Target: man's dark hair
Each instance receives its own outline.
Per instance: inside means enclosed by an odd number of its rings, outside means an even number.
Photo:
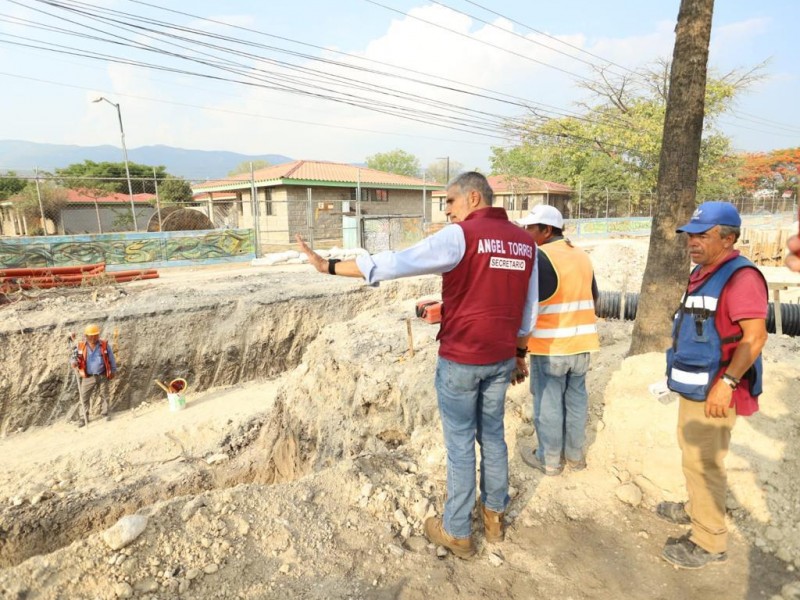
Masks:
[[[485,176],[475,171],[471,171],[459,175],[452,180],[448,185],[448,189],[452,187],[458,187],[461,194],[465,195],[474,190],[480,194],[487,205],[491,206],[493,202],[493,191]]]
[[[541,232],[545,232],[547,227],[551,227],[551,236],[563,236],[563,229],[553,226],[542,224],[535,224],[534,226]]]

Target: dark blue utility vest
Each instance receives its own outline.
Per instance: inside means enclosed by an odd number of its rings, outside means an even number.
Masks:
[[[717,305],[723,288],[735,272],[743,268],[756,268],[754,264],[741,255],[725,263],[697,288],[690,293],[687,288],[675,317],[672,332],[673,345],[667,352],[667,384],[669,389],[691,400],[704,402],[721,369],[728,365],[743,334],[721,338],[716,323]],[[748,380],[751,396],[758,397],[762,391],[762,360],[760,355],[741,379]]]

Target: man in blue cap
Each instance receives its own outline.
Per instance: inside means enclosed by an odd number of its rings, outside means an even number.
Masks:
[[[733,247],[740,234],[741,219],[735,207],[728,202],[706,202],[698,206],[689,223],[676,230],[687,234],[687,248],[695,266],[675,317],[672,335],[673,343],[667,354],[668,387],[679,394],[678,437],[688,496],[687,503],[662,502],[656,509],[660,517],[678,524],[691,524],[691,531],[683,537],[668,540],[662,554],[664,559],[680,568],[695,569],[727,559],[727,531],[725,521],[727,478],[724,460],[728,450],[731,432],[737,415],[749,416],[758,410],[758,397],[762,390],[761,351],[766,341],[767,285],[760,271]]]

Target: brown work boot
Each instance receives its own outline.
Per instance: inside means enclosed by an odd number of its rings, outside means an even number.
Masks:
[[[443,527],[442,518],[430,517],[425,521],[424,528],[426,537],[433,543],[445,547],[458,557],[464,559],[472,557],[475,553],[475,547],[472,541],[471,537],[463,538],[456,538],[447,533]]]
[[[486,541],[490,543],[498,543],[504,541],[504,526],[503,519],[504,513],[492,511],[485,506],[481,504],[481,510],[483,517],[485,536]]]

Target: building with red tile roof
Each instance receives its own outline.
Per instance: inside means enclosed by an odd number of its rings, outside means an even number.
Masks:
[[[573,190],[567,185],[531,177],[511,177],[500,175],[494,175],[486,177],[494,193],[494,206],[505,207],[510,219],[517,219],[523,217],[534,205],[543,204],[553,205],[561,211],[565,218],[569,218],[569,203]],[[447,220],[444,214],[445,191],[440,190],[432,192],[433,204],[431,213],[433,222],[443,222]]]
[[[417,230],[422,228],[423,212],[430,210],[432,191],[443,186],[422,179],[346,164],[322,161],[298,160],[255,170],[252,177],[248,174],[193,185],[194,199],[208,205],[217,226],[245,228],[255,228],[261,246],[293,244],[295,232],[315,240],[341,240],[345,246],[356,246],[361,235],[357,224],[380,217],[387,221],[392,217],[401,237],[414,218]],[[424,216],[425,222],[430,220],[430,214]],[[256,202],[251,202],[254,189]]]

